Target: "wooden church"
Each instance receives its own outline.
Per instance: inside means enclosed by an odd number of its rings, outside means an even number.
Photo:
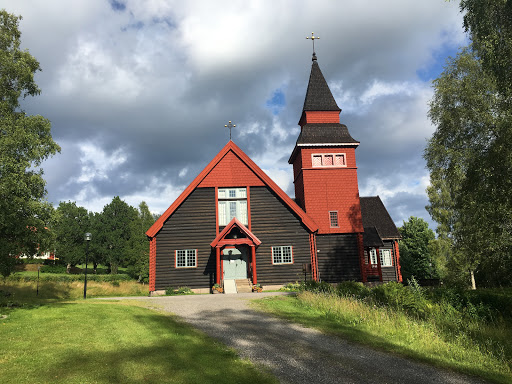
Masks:
[[[364,282],[401,281],[398,241],[400,234],[379,197],[359,197],[355,151],[360,143],[352,138],[346,126],[340,123],[339,115],[341,111],[332,95],[314,54],[303,110],[299,122],[301,131],[289,160],[293,167],[295,191],[295,200],[291,198],[268,176],[231,140],[222,149],[146,233],[150,241],[150,292],[161,291],[169,287],[187,286],[193,289],[207,290],[215,284],[240,290],[242,285],[260,284],[265,287],[282,285],[307,278],[334,283],[350,280]]]

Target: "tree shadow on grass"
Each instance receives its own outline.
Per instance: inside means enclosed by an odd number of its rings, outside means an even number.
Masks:
[[[153,336],[158,342],[149,342],[141,339],[139,345],[120,341],[114,349],[107,346],[107,350],[87,348],[85,352],[77,342],[77,348],[64,356],[59,356],[55,362],[44,371],[37,374],[40,381],[51,382],[136,383],[144,382],[165,383],[241,383],[245,382],[260,383],[276,383],[270,375],[259,372],[243,361],[239,360],[233,351],[221,346],[183,323],[176,322],[164,315],[134,316],[146,330],[152,330]]]

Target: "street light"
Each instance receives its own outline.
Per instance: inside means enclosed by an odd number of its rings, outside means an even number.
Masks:
[[[85,256],[86,254],[85,265],[85,270],[84,289],[84,299],[86,299],[87,283],[87,271],[88,257],[89,243],[92,237],[91,233],[87,233],[85,234],[86,246],[86,251]]]

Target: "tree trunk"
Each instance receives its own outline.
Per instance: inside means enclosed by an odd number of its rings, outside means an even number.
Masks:
[[[71,269],[72,267],[71,263],[69,263],[67,264],[66,273],[69,274],[71,273]]]
[[[111,268],[109,269],[111,269],[110,273],[113,274],[117,274],[118,272],[118,265],[115,263],[110,263]]]
[[[470,270],[471,280],[471,288],[472,290],[476,290],[476,284],[474,274],[474,270]]]
[[[93,270],[94,274],[97,274],[97,271],[98,263],[94,261],[93,264]]]

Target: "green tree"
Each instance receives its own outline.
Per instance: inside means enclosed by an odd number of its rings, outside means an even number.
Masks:
[[[133,228],[134,224],[138,219],[138,211],[116,196],[111,203],[105,206],[100,216],[98,217],[99,221],[98,225],[99,231],[98,236],[98,240],[102,246],[105,257],[105,261],[109,263],[112,274],[117,274],[119,266],[123,264],[128,259],[130,252],[130,241],[133,235]]]
[[[469,34],[475,50],[482,61],[483,68],[496,79],[499,92],[503,95],[508,96],[506,102],[510,104],[510,98],[512,91],[512,2],[509,0],[460,0],[460,6],[461,12],[464,12],[464,28]]]
[[[429,227],[427,222],[423,219],[411,216],[406,223],[404,220],[403,226],[399,228],[402,238],[400,241],[400,261],[402,274],[406,280],[413,276],[418,279],[438,278],[437,268],[433,256],[432,258],[430,245],[431,241],[435,240],[435,234]]]
[[[505,97],[499,92],[496,78],[491,72],[484,70],[483,63],[471,46],[462,50],[455,58],[451,58],[440,77],[434,81],[434,97],[430,104],[429,117],[437,127],[424,153],[430,173],[431,184],[427,191],[430,203],[427,208],[434,220],[438,222],[438,235],[452,241],[454,254],[459,255],[456,267],[466,274],[473,288],[476,288],[475,273],[484,284],[500,284],[498,264],[511,272],[512,230],[512,194],[507,192],[512,190],[512,154],[509,143],[512,139],[512,129],[509,110],[503,101]],[[480,267],[483,260],[487,266],[485,275]],[[490,266],[489,262],[494,263],[495,267]]]
[[[147,283],[149,279],[149,245],[145,233],[155,221],[151,213],[147,204],[144,201],[139,204],[138,219],[133,221],[132,236],[130,241],[128,266],[131,274],[137,277],[138,281]]]
[[[34,74],[41,69],[38,61],[27,51],[20,50],[21,33],[18,28],[21,16],[12,15],[1,9],[0,14],[0,272],[6,277],[11,273],[15,256],[23,253],[29,255],[35,254],[40,244],[46,243],[44,237],[50,236],[48,231],[41,230],[49,225],[53,207],[44,200],[46,193],[42,170],[40,166],[41,162],[61,150],[53,140],[50,132],[51,123],[42,116],[28,116],[21,107],[19,99],[38,95],[40,90],[34,80]]]
[[[73,265],[80,263],[85,262],[85,250],[86,246],[84,238],[86,232],[90,231],[90,224],[88,211],[83,207],[77,206],[75,202],[60,202],[55,215],[55,222],[52,229],[56,237],[56,254],[58,258],[66,263],[68,273]]]

